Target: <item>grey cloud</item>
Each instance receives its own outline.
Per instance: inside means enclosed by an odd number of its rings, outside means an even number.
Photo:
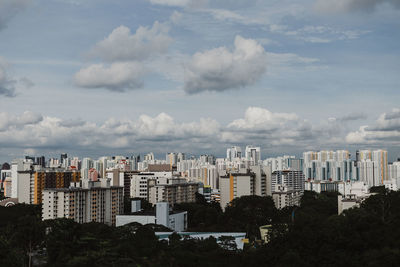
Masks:
[[[26,8],[31,1],[32,0],[1,0],[0,3],[0,30],[4,29],[9,21],[10,20],[18,13],[22,10]]]
[[[62,121],[58,124],[63,127],[70,128],[80,126],[84,126],[86,122],[82,120],[78,119],[79,120],[69,120],[71,119],[63,121]]]
[[[26,88],[30,88],[36,85],[35,84],[34,82],[33,82],[29,79],[25,77],[23,77],[19,79],[19,82]]]
[[[0,113],[0,131],[6,131],[10,129],[11,128],[16,128],[21,129],[26,126],[28,125],[32,125],[37,124],[43,120],[43,117],[39,114],[28,111],[25,111],[24,113],[19,116],[15,116],[4,112]]]
[[[353,121],[365,119],[367,118],[366,114],[360,113],[351,113],[353,114],[349,114],[338,118],[339,121],[347,122],[348,121]]]
[[[167,52],[169,46],[173,39],[168,34],[169,28],[166,24],[160,23],[156,21],[151,28],[141,26],[136,30],[135,34],[132,34],[129,28],[125,26],[120,26],[113,30],[110,35],[103,40],[96,44],[94,48],[89,53],[89,55],[100,58],[108,62],[124,61],[143,60],[155,55]]]
[[[156,5],[172,6],[179,7],[188,7],[197,8],[205,6],[208,4],[209,0],[148,0],[151,4]]]
[[[395,109],[392,112],[386,113],[385,112],[384,119],[385,120],[400,119],[400,109]]]
[[[162,113],[154,117],[143,115],[137,120],[124,119],[120,120],[112,118],[99,125],[89,122],[84,122],[74,123],[73,121],[50,117],[43,117],[30,112],[26,112],[19,116],[15,116],[5,113],[0,113],[0,144],[3,146],[24,148],[45,149],[52,148],[56,149],[67,148],[73,149],[86,148],[93,148],[106,150],[108,148],[116,149],[133,147],[141,145],[141,141],[146,140],[153,142],[162,143],[165,145],[176,142],[186,143],[189,139],[192,144],[196,138],[209,137],[213,134],[219,132],[218,128],[219,124],[215,121],[210,119],[202,119],[198,122],[184,123],[176,123],[169,115]],[[18,123],[19,127],[15,127]]]
[[[13,97],[17,94],[15,92],[16,88],[15,88],[17,81],[11,77],[8,70],[9,66],[5,60],[0,57],[0,95],[2,95],[8,97]]]
[[[339,120],[330,120],[321,124],[313,124],[293,113],[280,113],[257,107],[249,107],[241,118],[236,119],[224,126],[220,125],[215,119],[205,118],[191,122],[176,122],[173,117],[165,113],[161,113],[156,116],[143,115],[135,119],[121,119],[111,118],[101,123],[96,123],[79,120],[65,120],[28,112],[17,116],[6,113],[0,113],[0,146],[12,149],[33,149],[37,151],[51,150],[56,151],[65,150],[76,152],[80,151],[87,157],[88,153],[109,154],[118,151],[125,151],[146,152],[150,151],[164,153],[169,150],[179,150],[184,152],[197,153],[207,152],[211,153],[221,151],[228,145],[235,144],[244,145],[250,143],[256,144],[270,152],[282,149],[297,151],[304,149],[339,148],[354,144],[364,144],[370,146],[378,144],[396,146],[400,145],[400,130],[388,131],[370,131],[366,125],[354,132],[346,132]],[[388,122],[384,119],[386,114],[382,114],[375,124],[383,126],[394,122]],[[393,110],[389,115],[399,110]]]
[[[151,4],[162,5],[170,6],[174,6],[183,7],[188,5],[191,1],[192,0],[148,0]]]
[[[321,26],[307,25],[301,28],[291,29],[285,25],[280,25],[272,24],[269,28],[271,32],[275,33],[279,33],[305,42],[312,43],[328,43],[339,40],[349,40],[356,39],[363,35],[370,33],[370,31],[364,30],[344,30],[331,27],[327,26]]]
[[[382,4],[389,4],[396,8],[400,8],[400,0],[317,0],[314,5],[315,10],[318,12],[330,13],[347,12],[370,12],[374,11],[376,7]]]
[[[185,77],[184,90],[190,94],[198,93],[202,91],[223,91],[231,89],[246,87],[253,84],[260,79],[266,70],[266,54],[264,49],[257,41],[250,39],[246,39],[240,36],[236,36],[234,44],[235,48],[231,51],[225,47],[221,47],[201,52],[196,53],[185,66]]]
[[[101,64],[94,64],[82,69],[75,74],[74,79],[76,85],[86,88],[104,88],[116,92],[123,92],[127,90],[137,89],[142,87],[143,85],[142,77],[145,73],[144,68],[142,64],[137,62],[128,62],[124,63],[114,63],[108,66]]]
[[[360,127],[358,131],[351,132],[346,136],[346,140],[348,143],[363,144],[363,143],[372,144],[379,142],[383,143],[383,139],[388,145],[400,145],[400,109],[396,108],[390,112],[381,114],[374,124]]]
[[[303,146],[314,139],[309,138],[314,135],[312,125],[303,119],[299,118],[295,113],[275,113],[263,108],[255,107],[249,107],[245,113],[244,118],[235,120],[231,122],[222,134],[222,140],[230,143],[254,141],[258,142],[261,146],[270,146],[268,145],[279,146],[285,145],[288,146]]]

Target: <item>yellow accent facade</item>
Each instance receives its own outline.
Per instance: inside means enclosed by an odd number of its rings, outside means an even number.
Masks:
[[[64,188],[68,187],[70,182],[79,182],[80,178],[80,172],[48,172],[40,171],[34,173],[34,195],[33,204],[42,204],[42,193],[45,188]]]

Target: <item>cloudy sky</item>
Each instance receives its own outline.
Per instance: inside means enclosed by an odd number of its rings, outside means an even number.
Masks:
[[[180,151],[195,155],[209,152],[221,157],[230,145],[258,145],[262,147],[262,157],[289,154],[299,155],[305,150],[339,149],[376,148],[388,149],[391,161],[400,156],[400,0],[116,0],[0,0],[0,159],[4,161],[27,155],[57,155],[63,151],[76,156],[126,155],[151,152],[160,156],[169,151]]]

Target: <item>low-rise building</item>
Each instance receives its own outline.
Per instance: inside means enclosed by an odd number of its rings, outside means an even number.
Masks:
[[[277,185],[272,193],[272,197],[274,201],[274,203],[277,209],[281,209],[287,206],[298,206],[300,205],[300,201],[303,194],[304,193],[299,190],[294,190],[284,185]]]
[[[374,193],[366,193],[361,196],[354,194],[347,194],[346,196],[338,195],[338,215],[339,215],[345,210],[355,207],[360,207],[361,203],[366,199],[372,195],[376,194]]]
[[[342,214],[343,211],[354,207],[360,207],[360,205],[362,201],[362,199],[357,197],[356,195],[350,194],[345,197],[341,196],[343,195],[338,195],[338,215]]]
[[[156,211],[139,211],[135,212],[130,215],[116,215],[116,227],[120,226],[135,222],[139,223],[143,225],[150,224],[157,224],[162,225],[174,231],[185,231],[187,228],[187,211],[171,211],[168,202],[162,202],[156,204]]]

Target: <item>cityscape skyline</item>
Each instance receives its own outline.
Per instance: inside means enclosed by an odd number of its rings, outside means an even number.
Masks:
[[[229,148],[225,148],[225,153],[218,154],[208,153],[189,153],[177,150],[173,150],[164,152],[154,153],[150,151],[139,153],[135,152],[103,154],[95,155],[87,155],[89,154],[80,155],[74,152],[70,153],[66,151],[60,153],[54,152],[46,154],[42,154],[38,153],[34,154],[22,154],[18,155],[14,158],[8,158],[8,160],[3,160],[2,163],[10,163],[15,159],[30,158],[35,159],[44,157],[46,163],[50,160],[62,160],[63,157],[68,155],[69,160],[70,159],[76,158],[80,160],[86,158],[94,160],[104,158],[118,158],[122,157],[128,159],[135,157],[140,159],[140,161],[147,160],[148,155],[152,155],[154,161],[165,161],[165,157],[171,154],[183,154],[186,160],[195,159],[201,159],[202,156],[210,156],[216,159],[225,159],[230,160],[235,157],[227,157],[228,151],[232,148],[242,148],[239,146],[233,146]],[[349,159],[353,160],[357,160],[357,153],[360,151],[367,151],[382,150],[388,151],[388,162],[392,162],[399,161],[400,155],[398,154],[391,155],[387,149],[381,147],[371,148],[357,148],[354,150],[349,150],[344,148],[334,149],[325,149],[304,151],[297,153],[291,153],[263,154],[263,149],[258,146],[260,150],[260,159],[261,161],[273,158],[289,156],[290,157],[294,157],[300,159],[304,159],[304,153],[314,152],[312,153],[336,151],[347,151],[349,154]],[[237,158],[246,159],[244,149],[242,155]],[[254,147],[254,145],[249,145],[249,147]],[[247,146],[244,146],[245,149]]]
[[[56,0],[5,0],[0,3],[0,41],[0,66],[0,160],[4,161],[29,154],[58,154],[65,151],[70,154],[96,156],[112,153],[118,154],[154,152],[158,155],[174,150],[196,154],[210,153],[222,157],[226,146],[254,144],[270,155],[292,154],[299,155],[305,150],[382,148],[388,151],[393,162],[400,152],[399,61],[399,5],[392,1],[370,1],[363,3],[354,0],[336,1],[303,0],[289,1],[235,1],[145,0],[131,1]]]
[[[293,266],[398,266],[400,261],[400,71],[400,0],[4,0],[0,1],[0,266]]]

